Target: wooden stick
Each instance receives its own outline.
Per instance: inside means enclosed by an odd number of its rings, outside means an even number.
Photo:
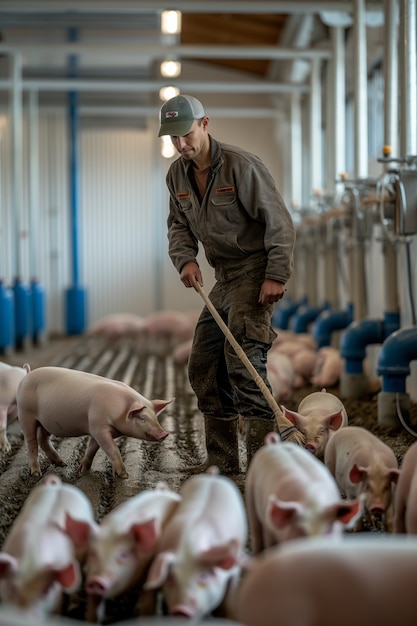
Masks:
[[[197,289],[217,323],[241,360],[246,367],[271,407],[276,418],[279,433],[282,440],[289,440],[302,445],[304,444],[304,436],[284,415],[268,387],[251,362],[221,317],[201,285],[197,282]]]

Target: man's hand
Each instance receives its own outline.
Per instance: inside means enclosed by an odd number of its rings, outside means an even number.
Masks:
[[[271,304],[276,302],[281,299],[284,295],[286,290],[285,285],[281,283],[271,279],[265,279],[261,287],[259,298],[259,303],[264,304]]]
[[[194,288],[197,292],[197,282],[203,287],[203,280],[201,271],[198,265],[194,262],[187,262],[183,267],[181,271],[180,278],[183,284],[188,288]]]

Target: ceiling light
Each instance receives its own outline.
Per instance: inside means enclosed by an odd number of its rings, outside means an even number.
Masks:
[[[179,95],[180,91],[178,87],[172,86],[165,86],[160,89],[159,93],[159,97],[161,101],[166,101],[178,95]]]
[[[173,78],[178,77],[181,73],[181,62],[174,60],[166,60],[161,63],[160,70],[162,77]]]
[[[165,158],[171,158],[176,155],[176,150],[171,140],[170,136],[163,136],[159,139],[161,139],[161,155]]]
[[[161,32],[164,34],[179,34],[181,31],[181,12],[174,10],[166,10],[161,12]]]

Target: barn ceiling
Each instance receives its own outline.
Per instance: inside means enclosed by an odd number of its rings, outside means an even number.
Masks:
[[[315,2],[308,0],[279,2],[275,1],[227,1],[177,0],[174,7],[182,12],[182,31],[180,36],[160,34],[160,15],[166,4],[157,0],[145,2],[138,0],[0,0],[0,97],[4,101],[16,68],[11,61],[17,57],[21,59],[21,74],[24,89],[39,91],[41,102],[53,103],[63,101],[71,77],[84,102],[100,104],[154,105],[160,87],[168,82],[160,76],[159,63],[166,57],[180,59],[184,69],[180,77],[169,82],[177,85],[183,92],[198,87],[219,95],[230,90],[230,71],[242,82],[241,91],[264,93],[278,91],[277,81],[286,84],[308,82],[308,60],[315,54],[330,55],[329,29],[326,23],[330,15],[337,21],[351,19],[354,1]],[[203,83],[217,76],[218,71],[218,83],[208,87]],[[303,71],[293,71],[297,62]],[[381,2],[372,2],[373,6],[380,6]]]

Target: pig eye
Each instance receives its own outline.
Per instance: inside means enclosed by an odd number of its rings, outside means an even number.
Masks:
[[[130,559],[132,554],[133,550],[129,549],[127,549],[118,553],[117,557],[116,558],[116,562],[119,564],[121,564],[125,562]]]
[[[200,573],[198,577],[197,583],[199,587],[206,587],[209,581],[210,577],[210,572],[208,571],[204,571]]]

